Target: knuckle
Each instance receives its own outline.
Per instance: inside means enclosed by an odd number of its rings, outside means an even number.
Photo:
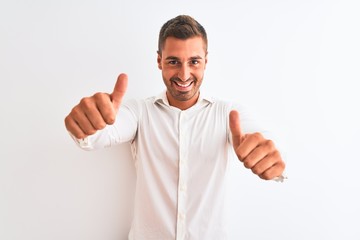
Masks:
[[[256,168],[253,168],[251,169],[253,173],[260,176],[262,172],[260,169]]]
[[[251,169],[253,166],[252,162],[247,159],[243,162],[243,163],[246,168]]]
[[[239,148],[234,148],[235,153],[239,160],[242,162],[245,160],[245,157],[242,151],[241,152],[241,147],[237,147]]]
[[[98,92],[94,94],[93,97],[98,100],[105,98],[104,97],[104,93]]]
[[[106,115],[104,120],[105,120],[106,123],[110,125],[114,124],[115,120],[115,116],[113,114],[110,114]]]
[[[106,123],[102,121],[98,121],[94,123],[94,127],[98,130],[100,130],[106,127]]]
[[[269,152],[271,152],[275,150],[275,146],[273,141],[271,140],[266,140],[263,145],[264,145]]]
[[[281,155],[279,151],[277,150],[275,150],[272,154],[272,158],[275,159],[275,163],[280,162],[282,162]]]
[[[71,116],[72,116],[75,120],[77,116],[79,116],[80,111],[80,107],[78,106],[74,106],[76,107],[72,108],[70,115]]]
[[[91,108],[93,101],[94,100],[90,97],[84,97],[86,98],[82,98],[80,101],[79,106],[82,108],[87,109]]]
[[[286,166],[285,162],[281,160],[277,163],[275,164],[277,165],[275,165],[280,172],[284,171],[284,170]]]
[[[84,129],[84,133],[87,135],[92,135],[96,133],[96,130],[94,129]]]
[[[79,130],[76,126],[75,120],[69,115],[65,118],[64,123],[65,121],[65,126],[68,132],[69,132],[77,138],[78,138],[78,135],[82,132],[79,132]]]
[[[255,132],[253,135],[253,137],[257,139],[258,140],[264,139],[263,138],[263,137],[261,133],[259,132]]]
[[[97,131],[93,126],[91,123],[79,123],[79,127],[84,134],[88,136],[88,135],[92,135],[93,134]]]
[[[71,118],[69,114],[68,116],[65,117],[64,122],[66,129],[69,130],[71,122]]]
[[[93,99],[94,98],[96,102],[105,102],[110,100],[110,98],[109,94],[100,92],[96,93],[93,95]]]
[[[274,178],[269,174],[271,173],[266,172],[262,174],[261,173],[261,178],[265,180],[270,180]]]
[[[270,147],[273,147],[274,146],[274,142],[273,141],[268,139],[268,140],[265,141],[265,144]]]
[[[243,156],[240,152],[236,152],[236,154],[239,160],[242,162],[244,161],[244,157]]]

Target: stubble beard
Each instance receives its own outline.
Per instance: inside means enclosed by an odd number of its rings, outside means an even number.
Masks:
[[[175,81],[179,79],[175,77],[171,78],[168,82],[163,76],[163,79],[166,84],[167,90],[174,99],[178,101],[184,102],[189,100],[199,93],[199,87],[197,78],[192,78],[188,80],[187,79],[187,83],[189,81],[193,82],[191,84],[193,85],[191,90],[189,91],[183,92],[176,89],[175,89],[174,85],[176,84]]]

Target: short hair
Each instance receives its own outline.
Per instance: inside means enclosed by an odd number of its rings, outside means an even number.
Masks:
[[[168,37],[174,37],[180,39],[186,39],[194,37],[199,36],[203,39],[206,53],[207,51],[208,41],[206,32],[203,26],[193,18],[187,15],[180,15],[176,17],[167,21],[162,27],[159,34],[158,47],[158,53],[161,54],[163,47],[164,49],[165,42]]]

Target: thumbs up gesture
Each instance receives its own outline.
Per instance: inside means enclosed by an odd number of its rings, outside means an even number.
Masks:
[[[112,125],[115,121],[116,115],[126,91],[128,82],[128,78],[126,74],[120,74],[115,85],[112,94],[104,93],[97,93],[90,97],[86,97],[81,99],[80,103],[74,107],[70,113],[65,119],[65,125],[68,131],[76,137],[76,138],[81,139],[93,134],[102,129],[107,125]]]
[[[279,176],[281,176],[285,168],[285,164],[283,161],[279,152],[272,141],[264,138],[260,133],[247,134],[243,134],[241,130],[239,113],[234,110],[230,112],[229,119],[230,128],[232,135],[233,147],[236,154],[239,160],[243,163],[246,168],[251,169],[253,173],[257,175],[261,178],[267,180],[273,179]]]

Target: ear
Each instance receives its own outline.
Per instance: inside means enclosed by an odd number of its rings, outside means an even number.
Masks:
[[[208,60],[208,52],[206,52],[205,57],[205,65],[204,69],[206,69],[206,67]]]
[[[160,53],[161,54],[158,50],[157,54],[158,52],[157,59],[158,67],[161,71],[162,69],[162,64],[161,60],[162,60]]]

